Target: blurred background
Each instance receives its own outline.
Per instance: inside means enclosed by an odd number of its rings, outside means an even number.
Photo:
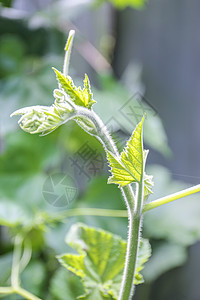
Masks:
[[[126,239],[128,221],[124,218],[112,218],[87,216],[67,218],[64,223],[54,222],[50,216],[65,212],[70,208],[93,208],[126,209],[117,186],[107,185],[108,171],[105,154],[99,142],[82,131],[74,122],[68,123],[45,137],[30,135],[20,130],[17,124],[17,119],[8,117],[13,111],[24,106],[37,105],[51,105],[54,100],[52,95],[53,89],[57,87],[56,77],[51,67],[62,70],[65,43],[70,29],[75,29],[76,33],[70,66],[70,75],[77,85],[81,85],[85,73],[89,75],[95,100],[94,110],[99,114],[112,133],[119,147],[122,148],[136,125],[142,117],[143,113],[147,113],[144,132],[145,147],[150,150],[148,161],[148,174],[153,174],[155,185],[150,201],[157,198],[199,183],[200,175],[200,136],[199,132],[200,92],[200,21],[199,17],[200,5],[199,0],[161,0],[120,0],[62,0],[0,0],[0,225],[0,286],[9,285],[9,281],[13,246],[13,238],[19,230],[26,231],[31,238],[34,255],[22,275],[22,286],[44,299],[64,300],[68,293],[70,300],[75,298],[71,276],[58,265],[55,255],[65,252],[67,248],[64,242],[65,235],[72,224],[79,221],[108,230],[121,236]],[[135,300],[155,300],[159,299],[200,300],[199,276],[200,264],[200,200],[198,194],[147,213],[144,218],[144,237],[149,238],[153,249],[153,253],[143,272],[145,283],[136,289]],[[68,188],[68,197],[55,198],[63,193],[57,184],[63,177]],[[9,296],[4,299],[22,299],[16,296]]]

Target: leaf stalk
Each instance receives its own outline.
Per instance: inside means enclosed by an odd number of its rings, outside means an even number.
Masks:
[[[24,268],[30,259],[29,255],[27,261],[22,255],[21,259],[22,248],[23,238],[19,235],[18,234],[15,238],[13,254],[12,268],[11,273],[11,286],[9,287],[0,287],[0,294],[4,294],[6,295],[13,294],[17,294],[29,300],[41,300],[41,299],[24,289],[20,286],[20,272],[22,268],[21,267],[22,260],[23,260],[24,266],[23,266]]]
[[[150,210],[158,207],[164,204],[166,204],[184,197],[191,195],[195,193],[200,192],[200,184],[183,190],[179,192],[175,193],[172,194],[158,199],[149,203],[145,204],[143,208],[143,213]]]

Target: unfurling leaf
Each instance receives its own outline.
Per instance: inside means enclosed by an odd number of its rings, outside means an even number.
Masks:
[[[11,116],[18,115],[22,115],[18,123],[23,130],[32,134],[38,133],[42,133],[43,136],[55,130],[57,127],[71,119],[76,118],[77,123],[84,129],[91,134],[97,134],[96,129],[94,124],[89,120],[86,117],[76,116],[75,109],[74,110],[75,104],[78,106],[83,106],[90,109],[95,102],[91,91],[90,84],[88,77],[85,74],[84,85],[83,89],[74,85],[73,81],[70,76],[66,75],[68,72],[69,60],[75,31],[71,30],[69,34],[68,40],[65,48],[66,52],[64,66],[63,70],[64,74],[53,68],[57,76],[58,81],[59,85],[59,89],[54,90],[54,94],[55,100],[54,104],[50,106],[41,106],[39,105],[30,107],[26,107],[18,110],[11,114]]]
[[[84,116],[85,117],[79,117],[81,116],[77,117],[76,117],[75,121],[76,121],[78,125],[88,133],[92,135],[97,135],[98,133],[97,129],[94,123],[88,118]]]
[[[96,229],[79,223],[72,226],[66,238],[66,242],[79,253],[77,254],[64,254],[58,257],[61,264],[69,270],[81,278],[85,290],[85,294],[78,299],[94,299],[98,300],[107,299],[118,299],[118,296],[120,288],[125,260],[126,250],[127,243],[119,237],[101,229]],[[143,282],[143,276],[139,273],[143,268],[143,264],[147,261],[151,254],[150,246],[147,240],[141,239],[134,283],[138,284]]]
[[[58,127],[73,117],[73,110],[69,103],[68,104],[66,97],[68,97],[61,92],[63,91],[54,90],[54,94],[55,100],[54,104],[50,106],[39,106],[41,105],[26,107],[18,110],[12,113],[10,117],[17,115],[22,115],[18,123],[23,130],[32,134],[41,133],[45,135],[53,131]]]
[[[93,96],[91,92],[90,83],[88,78],[86,74],[85,73],[84,86],[82,90],[81,87],[79,87],[77,88],[74,84],[72,78],[69,76],[68,75],[66,76],[54,68],[53,69],[57,75],[57,79],[60,86],[67,94],[74,103],[79,106],[83,106],[88,108],[90,109],[94,103],[96,103],[97,102],[93,100]]]

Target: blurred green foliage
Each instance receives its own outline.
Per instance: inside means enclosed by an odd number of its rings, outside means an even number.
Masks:
[[[11,7],[13,1],[11,0],[0,0],[0,5],[7,7]]]
[[[108,172],[105,162],[95,175],[89,172],[89,177],[82,174],[72,164],[72,160],[86,142],[105,159],[102,147],[99,142],[85,133],[75,123],[69,123],[50,135],[44,137],[32,136],[21,131],[17,127],[16,120],[9,118],[10,113],[19,108],[25,106],[38,104],[49,105],[53,102],[52,91],[56,84],[56,79],[51,66],[61,69],[62,53],[66,35],[60,25],[62,20],[80,13],[82,9],[72,9],[66,11],[64,3],[59,2],[57,6],[53,5],[49,8],[48,14],[37,12],[27,19],[17,20],[1,17],[0,22],[0,170],[0,246],[0,269],[5,271],[0,273],[0,285],[9,285],[13,245],[13,236],[20,231],[32,242],[34,253],[29,264],[22,274],[22,286],[45,299],[60,300],[65,299],[64,294],[68,294],[68,299],[74,299],[78,296],[77,289],[81,290],[82,286],[75,276],[66,272],[58,265],[55,255],[69,250],[64,242],[64,237],[71,224],[80,221],[90,225],[102,228],[126,238],[127,230],[127,219],[85,216],[69,218],[61,223],[57,217],[65,208],[57,208],[48,204],[43,198],[42,191],[44,182],[49,175],[58,172],[70,174],[77,183],[79,192],[76,200],[66,208],[90,207],[99,208],[126,209],[116,185],[107,185]],[[200,239],[200,203],[197,195],[145,214],[144,220],[144,236],[151,239],[153,255],[143,272],[145,279],[149,281],[154,280],[164,272],[176,266],[183,264],[187,258],[186,248]],[[119,146],[129,137],[136,124],[135,120],[131,123],[120,112],[121,107],[126,104],[132,94],[125,86],[111,75],[100,74],[92,81],[96,87],[92,88],[97,104],[93,107],[106,124],[113,116],[117,122],[112,129],[115,138],[122,127],[123,134],[120,138]],[[170,153],[164,128],[158,115],[154,115],[147,119],[147,124],[145,130],[145,143],[166,156]],[[165,168],[158,166],[150,166],[148,173],[153,174],[155,183],[154,194],[149,200],[157,198],[186,187],[183,183],[172,180]],[[132,1],[133,5],[139,7],[145,1]],[[120,7],[125,6],[125,1],[117,3]],[[10,6],[10,1],[2,1],[6,6]],[[6,299],[19,299],[11,296]],[[35,29],[29,25],[37,24]]]

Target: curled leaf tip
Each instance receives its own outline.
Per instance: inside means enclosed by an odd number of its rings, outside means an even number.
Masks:
[[[75,34],[75,30],[70,30],[66,44],[64,50],[67,51],[69,50],[72,45],[74,36]]]
[[[72,114],[72,110],[70,106],[65,102],[61,95],[57,95],[57,98],[52,106],[40,106],[40,105],[28,107],[23,108],[19,109],[11,114],[11,117],[17,115],[22,115],[18,122],[19,125],[23,130],[32,134],[41,133],[44,135],[51,132],[59,126],[68,120],[68,119]]]

